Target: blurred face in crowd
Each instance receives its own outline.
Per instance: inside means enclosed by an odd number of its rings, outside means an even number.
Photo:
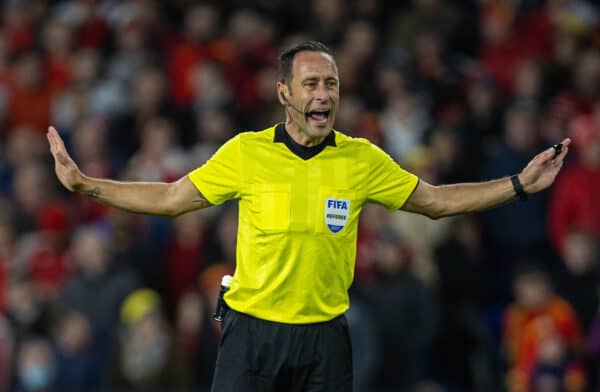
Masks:
[[[96,277],[102,275],[110,262],[110,258],[107,246],[107,239],[97,229],[91,228],[85,228],[76,234],[73,247],[76,260],[83,274],[87,277]]]
[[[28,53],[19,59],[15,67],[17,84],[22,88],[28,89],[36,87],[42,79],[42,69],[39,57],[33,53]]]
[[[514,85],[515,95],[522,97],[535,99],[541,94],[542,78],[539,66],[535,63],[531,61],[525,61],[519,65],[515,73],[513,83]]]
[[[61,56],[65,56],[69,54],[72,45],[71,38],[73,36],[68,24],[57,21],[52,21],[48,23],[44,32],[43,41],[44,46],[47,51],[54,55]]]
[[[195,292],[190,292],[183,296],[178,304],[177,313],[177,328],[180,333],[185,334],[192,334],[196,333],[201,329],[203,320],[204,318],[205,306],[200,295]]]
[[[18,167],[15,174],[14,185],[14,190],[17,203],[21,210],[31,214],[35,214],[51,192],[49,188],[48,176],[44,168],[39,162],[29,161]]]
[[[296,54],[293,63],[291,80],[286,84],[278,82],[278,92],[286,97],[280,101],[286,106],[287,117],[286,122],[286,128],[294,140],[300,144],[307,146],[313,146],[321,143],[328,134],[333,126],[339,103],[339,80],[337,68],[333,58],[326,53],[310,51],[305,51]]]
[[[160,104],[164,98],[165,92],[165,81],[163,73],[159,69],[151,68],[140,71],[134,80],[131,99],[136,111],[144,113],[152,113],[157,111]]]
[[[5,157],[9,164],[15,168],[25,166],[29,163],[34,162],[44,156],[47,152],[47,148],[43,140],[39,137],[39,133],[33,129],[26,126],[18,126],[20,127],[13,128],[6,141]]]
[[[205,42],[210,40],[216,33],[219,20],[219,14],[216,8],[207,4],[199,4],[191,7],[191,9],[186,13],[185,20],[185,32],[188,38],[193,42]]]
[[[580,155],[583,162],[587,167],[594,168],[600,168],[600,135],[597,135],[582,149]],[[600,131],[595,131],[599,133]]]
[[[546,280],[543,276],[537,273],[526,273],[517,278],[514,286],[517,302],[528,309],[537,309],[544,305],[550,294],[550,289]]]
[[[584,52],[577,58],[573,76],[575,87],[578,93],[587,97],[594,98],[600,85],[600,56],[595,50],[590,50],[585,52]]]
[[[20,383],[25,391],[43,391],[50,386],[53,380],[53,359],[51,350],[48,342],[40,339],[33,339],[23,342],[18,355],[18,375]]]
[[[71,355],[79,353],[86,349],[91,339],[91,328],[90,323],[84,315],[76,311],[72,311],[65,315],[65,317],[60,320],[56,332],[56,341],[60,350],[66,354]]]
[[[375,50],[377,41],[377,33],[372,25],[363,21],[357,21],[359,22],[354,22],[348,26],[344,38],[344,50],[347,50],[355,61],[360,62],[367,61],[373,54]]]
[[[514,150],[521,152],[527,152],[535,147],[536,140],[535,115],[531,110],[523,108],[514,108],[507,111],[505,118],[505,139],[507,144]]]
[[[567,235],[564,248],[563,255],[566,265],[570,272],[576,275],[582,275],[590,271],[595,265],[597,254],[597,245],[593,236],[591,233],[585,231],[573,230]]]
[[[28,325],[37,319],[41,311],[39,304],[39,298],[37,297],[35,288],[33,282],[29,279],[20,279],[9,282],[9,285],[7,295],[7,309],[13,318],[17,320],[19,324]]]

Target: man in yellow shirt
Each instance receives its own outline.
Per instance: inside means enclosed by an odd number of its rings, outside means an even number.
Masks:
[[[48,136],[58,178],[69,190],[80,192],[111,206],[138,213],[174,216],[234,199],[239,200],[239,221],[236,272],[224,300],[230,309],[224,320],[221,344],[212,391],[350,391],[352,387],[352,369],[351,348],[344,313],[349,307],[348,290],[353,278],[358,218],[362,206],[368,202],[378,203],[389,209],[419,213],[435,219],[446,216],[485,210],[541,190],[551,185],[562,165],[570,139],[563,140],[564,149],[558,154],[551,148],[537,155],[518,175],[482,183],[433,186],[403,170],[384,152],[366,140],[352,138],[334,130],[333,126],[339,103],[339,75],[331,51],[323,44],[311,40],[291,48],[280,55],[280,79],[276,86],[279,99],[286,112],[285,122],[258,132],[241,133],[224,144],[207,163],[173,183],[122,182],[93,178],[83,174],[69,156],[56,130],[50,126]]]

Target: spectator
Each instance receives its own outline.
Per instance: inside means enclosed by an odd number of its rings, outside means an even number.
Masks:
[[[50,341],[42,338],[27,338],[22,344],[17,355],[17,366],[16,373],[18,377],[16,388],[16,392],[51,392],[55,390],[56,364]]]
[[[209,308],[206,301],[196,289],[183,295],[177,305],[175,324],[176,332],[174,340],[174,385],[181,388],[208,390],[211,385],[214,373],[214,363],[218,354],[219,330],[215,328],[212,319],[213,309]]]
[[[102,380],[107,378],[106,368],[102,363],[102,349],[98,346],[100,342],[95,339],[94,331],[88,319],[80,312],[69,310],[65,310],[55,324],[54,337],[56,356],[56,391],[62,391],[70,390],[77,391],[101,391],[105,390],[107,383]]]
[[[171,384],[171,371],[172,339],[162,312],[160,298],[156,292],[148,289],[139,289],[130,294],[125,300],[121,308],[121,322],[123,327],[118,336],[113,386],[117,388],[126,388],[131,391],[163,391]]]
[[[126,265],[119,265],[113,262],[111,252],[108,246],[110,240],[109,233],[97,226],[83,226],[75,234],[73,242],[73,254],[76,270],[72,277],[66,282],[60,298],[62,305],[80,312],[88,318],[93,329],[100,335],[112,334],[112,328],[116,325],[119,315],[119,309],[124,298],[139,285],[137,277]]]
[[[381,227],[382,232],[373,245],[373,263],[378,279],[369,287],[365,288],[365,294],[370,302],[373,316],[377,322],[380,358],[380,364],[372,379],[371,388],[397,388],[411,390],[421,381],[425,380],[429,374],[429,354],[432,346],[435,324],[435,310],[431,291],[410,271],[411,255],[406,243],[388,227]]]
[[[44,298],[57,299],[63,285],[70,275],[72,268],[70,255],[68,249],[70,232],[72,224],[71,219],[65,205],[58,203],[50,203],[41,210],[37,219],[37,232],[32,234],[29,239],[29,251],[27,268],[35,282],[36,288]]]
[[[550,205],[550,233],[554,245],[559,251],[563,251],[566,235],[573,227],[580,227],[593,233],[596,237],[600,239],[600,199],[597,197],[600,185],[600,103],[597,103],[593,115],[576,117],[572,124],[573,139],[577,150],[577,158],[557,180],[556,186],[553,190]]]
[[[563,387],[568,391],[583,391],[585,387],[585,373],[579,361],[583,344],[583,333],[577,315],[571,305],[554,293],[548,278],[541,269],[534,267],[524,267],[515,275],[514,286],[515,301],[507,307],[504,316],[503,341],[510,371],[507,376],[507,386],[510,391],[527,391],[531,389],[549,388],[548,384],[552,384],[554,389]]]
[[[425,132],[430,124],[428,116],[417,96],[409,93],[399,93],[390,98],[385,109],[382,113],[380,121],[382,126],[385,144],[393,157],[400,159],[413,149],[417,147],[424,142]]]
[[[70,58],[72,50],[72,40],[73,32],[71,26],[57,19],[52,19],[46,25],[43,34],[43,43],[45,51],[45,55],[42,60],[43,66],[45,70],[44,73],[47,77],[50,85],[54,91],[58,92],[64,89],[69,84],[71,76],[71,65]]]
[[[177,218],[174,223],[173,234],[167,241],[163,257],[164,263],[164,297],[169,309],[175,309],[184,294],[197,287],[197,283],[201,272],[207,266],[203,256],[207,235],[207,229],[208,223],[207,214],[200,212],[183,215]]]
[[[557,263],[555,277],[558,293],[571,303],[579,316],[584,331],[588,331],[600,305],[598,298],[600,264],[598,242],[593,234],[586,230],[573,227],[566,236],[562,256],[563,263]]]
[[[207,161],[223,142],[233,135],[234,125],[231,114],[223,107],[208,107],[196,113],[195,131],[195,142],[188,148],[189,152],[188,164],[187,168],[190,169],[202,163]]]
[[[28,275],[12,277],[8,284],[6,309],[5,314],[14,332],[15,346],[18,348],[25,339],[30,336],[50,336],[50,316],[48,303],[39,294],[36,290],[34,283]]]
[[[169,119],[157,117],[148,120],[144,127],[141,130],[141,143],[140,147],[130,160],[126,169],[127,177],[133,180],[146,181],[173,181],[183,175],[185,168],[185,155],[178,145],[174,125]]]
[[[172,109],[167,100],[167,88],[163,71],[154,67],[146,67],[138,71],[132,81],[132,85],[127,95],[127,101],[120,104],[128,109],[117,115],[113,116],[109,134],[109,139],[113,157],[120,163],[133,154],[140,146],[144,137],[144,129],[148,122],[156,118],[170,119],[172,113]]]
[[[14,65],[14,70],[15,78],[13,87],[9,94],[8,101],[6,122],[9,129],[21,126],[27,126],[33,129],[42,137],[50,119],[50,104],[56,92],[54,88],[47,80],[39,55],[33,52],[25,52],[16,61]]]
[[[12,199],[15,206],[15,215],[16,229],[19,234],[32,232],[37,229],[37,219],[45,204],[52,199],[52,188],[49,179],[47,167],[36,161],[28,160],[16,168],[12,185]]]
[[[534,195],[527,203],[514,203],[509,206],[484,213],[484,221],[485,229],[489,233],[493,246],[503,250],[502,260],[512,260],[513,256],[542,255],[546,248],[546,238],[545,234],[546,220],[546,200],[544,194]],[[534,107],[526,103],[516,102],[505,112],[503,138],[502,143],[497,151],[485,163],[482,169],[482,178],[486,179],[506,175],[527,162],[529,156],[538,148],[537,127],[537,113]],[[512,230],[505,230],[508,226]]]
[[[493,305],[496,298],[491,298],[498,290],[498,280],[503,280],[501,271],[491,276],[491,266],[487,266],[488,256],[484,245],[479,222],[474,217],[461,217],[454,221],[449,229],[447,236],[435,249],[435,262],[439,275],[437,283],[437,302],[440,306],[439,323],[442,329],[437,332],[434,347],[435,354],[433,369],[436,379],[461,390],[493,390],[498,377],[495,365],[492,332],[486,326],[482,317],[487,306]]]
[[[433,27],[439,32],[441,36],[452,38],[458,28],[459,16],[454,5],[447,2],[436,0],[414,0],[411,7],[407,10],[403,10],[394,15],[390,23],[388,42],[388,46],[398,48],[411,55],[415,53],[416,49],[415,45],[417,36],[422,32]]]
[[[192,72],[195,67],[199,66],[206,60],[213,58],[213,44],[218,35],[219,9],[209,4],[197,4],[190,7],[185,16],[183,36],[177,40],[170,53],[168,66],[170,83],[174,101],[178,106],[191,106],[193,99]]]

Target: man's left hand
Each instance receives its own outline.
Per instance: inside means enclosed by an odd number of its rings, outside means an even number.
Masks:
[[[539,154],[535,156],[521,172],[519,178],[524,190],[528,194],[532,194],[545,189],[551,185],[554,181],[563,164],[564,159],[568,152],[568,146],[571,142],[571,138],[565,138],[562,142],[562,150],[555,158],[555,149],[551,147]]]

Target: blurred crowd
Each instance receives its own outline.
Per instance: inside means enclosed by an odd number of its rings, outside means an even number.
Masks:
[[[600,6],[591,0],[311,0],[303,2],[272,0],[201,2],[190,0],[6,0],[1,3],[0,38],[0,391],[203,391],[209,389],[221,327],[211,319],[222,275],[234,271],[237,215],[235,202],[170,219],[127,214],[63,190],[55,178],[44,134],[49,124],[56,126],[81,169],[88,175],[125,180],[172,181],[201,165],[225,140],[242,131],[263,129],[285,119],[275,93],[278,54],[282,48],[307,39],[318,39],[333,47],[341,79],[341,105],[335,128],[353,136],[367,138],[386,149],[401,165],[432,184],[485,180],[518,173],[536,153],[568,136],[573,140],[567,162],[552,189],[486,213],[434,221],[408,213],[389,214],[377,205],[367,205],[361,218],[355,276],[348,319],[353,337],[356,391],[600,391],[600,195]]]

